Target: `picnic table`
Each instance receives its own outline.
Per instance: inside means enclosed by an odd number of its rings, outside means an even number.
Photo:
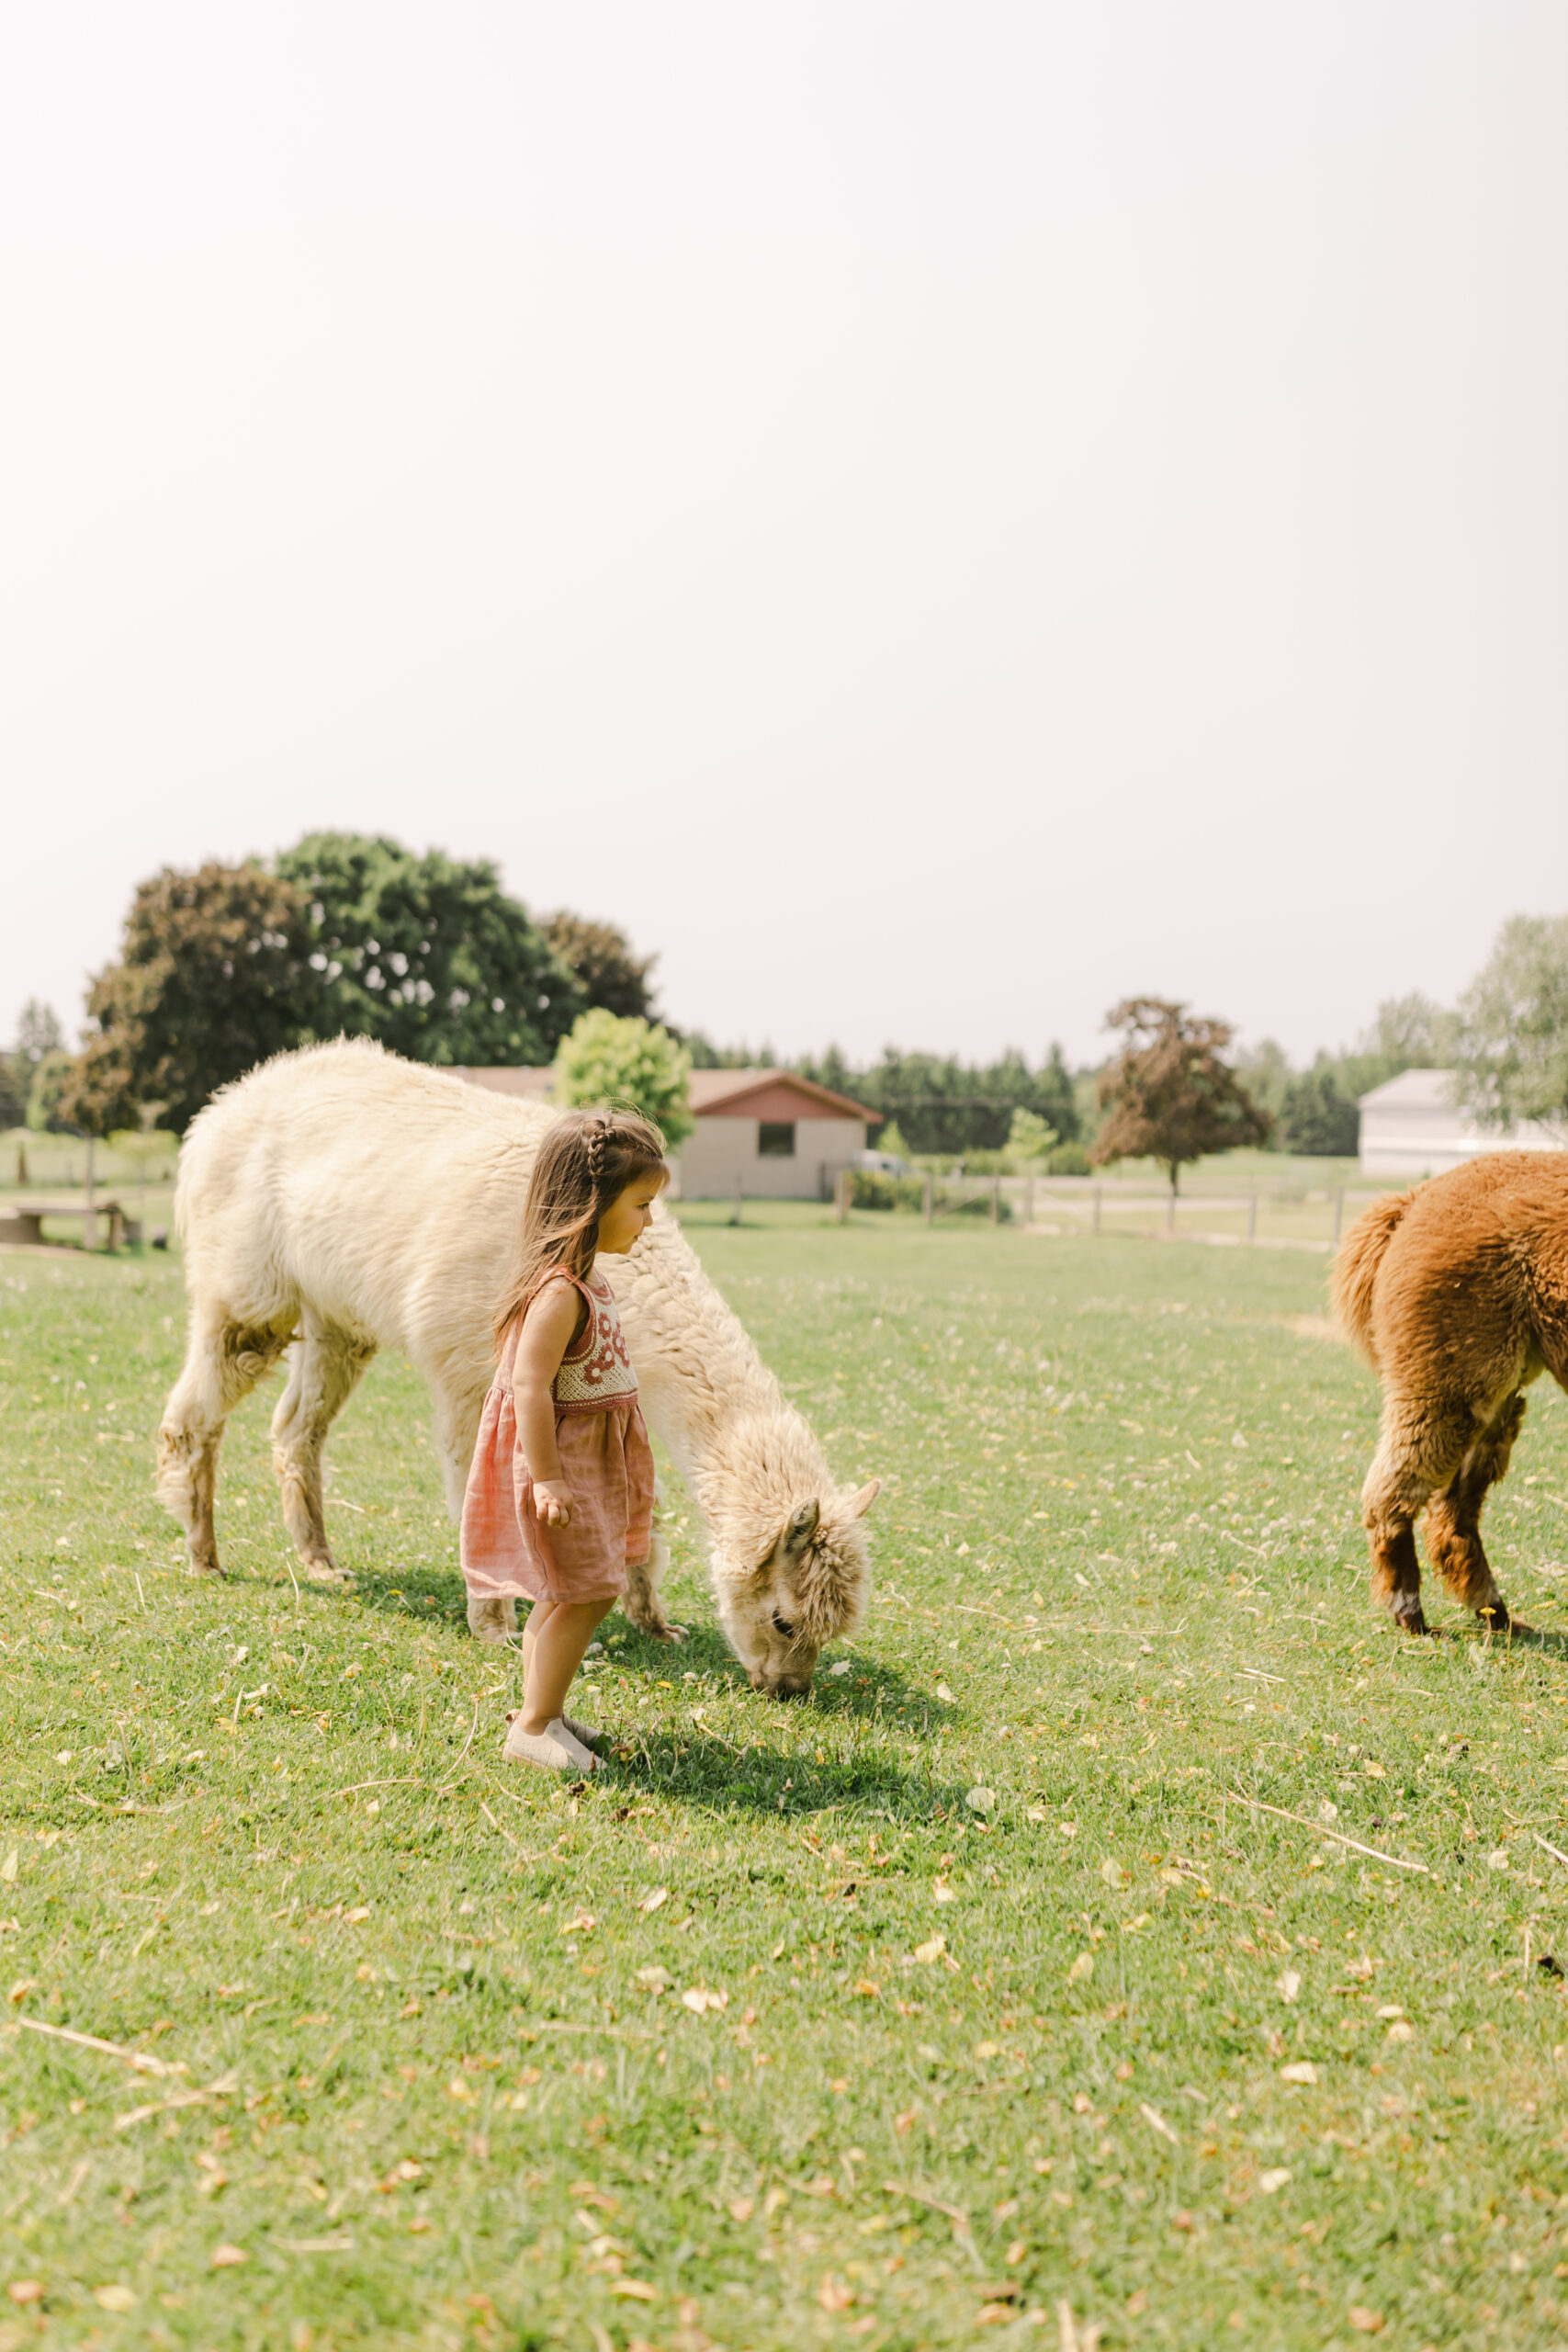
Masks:
[[[97,1219],[107,1220],[109,1250],[118,1249],[122,1240],[141,1240],[141,1220],[128,1216],[120,1201],[112,1197],[96,1197],[90,1204],[83,1199],[53,1200],[33,1198],[0,1199],[0,1243],[42,1246],[41,1223],[46,1219],[82,1219],[85,1241],[95,1237]]]

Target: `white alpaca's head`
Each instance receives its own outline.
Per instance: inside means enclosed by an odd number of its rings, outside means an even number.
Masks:
[[[808,1692],[820,1649],[828,1641],[852,1629],[863,1612],[870,1579],[869,1544],[863,1521],[881,1487],[875,1478],[856,1492],[814,1496],[794,1506],[764,1544],[760,1559],[716,1561],[715,1587],[722,1626],[753,1688],[767,1694],[792,1698]]]

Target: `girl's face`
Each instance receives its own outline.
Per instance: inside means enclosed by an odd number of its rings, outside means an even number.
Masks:
[[[601,1215],[595,1254],[626,1254],[651,1223],[651,1206],[666,1182],[661,1171],[651,1171],[640,1176],[625,1188]]]

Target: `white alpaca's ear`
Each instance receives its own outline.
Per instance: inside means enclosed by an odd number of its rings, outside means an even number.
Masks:
[[[882,1481],[878,1478],[874,1478],[851,1498],[848,1505],[849,1516],[855,1518],[864,1517],[881,1490]]]

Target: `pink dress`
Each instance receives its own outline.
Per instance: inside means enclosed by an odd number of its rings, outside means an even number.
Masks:
[[[547,1279],[571,1282],[588,1304],[588,1321],[564,1358],[552,1386],[560,1470],[576,1500],[570,1526],[548,1529],[535,1517],[532,1476],[519,1436],[513,1383],[523,1315],[511,1327],[485,1403],[466,1491],[461,1524],[460,1558],[469,1595],[487,1599],[509,1594],[567,1603],[615,1598],[626,1589],[627,1566],[642,1565],[649,1557],[655,1467],[614,1296],[602,1275],[586,1283],[563,1272]]]

